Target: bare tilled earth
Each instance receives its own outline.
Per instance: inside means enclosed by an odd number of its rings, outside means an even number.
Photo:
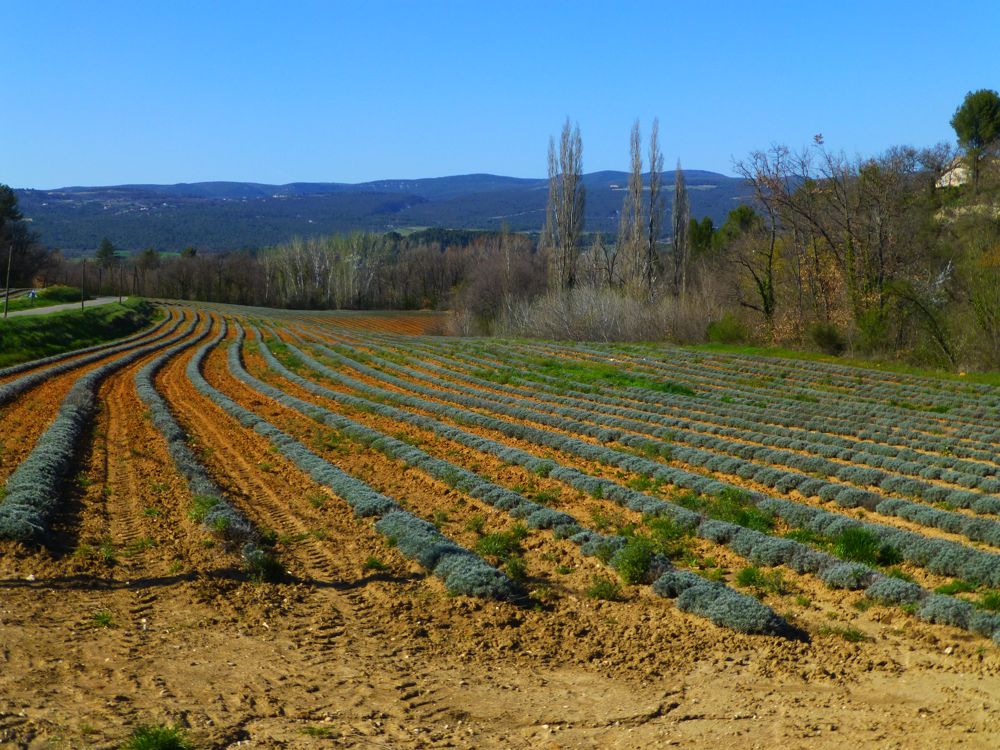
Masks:
[[[303,574],[290,583],[257,585],[237,580],[233,568],[181,535],[165,534],[155,518],[148,529],[158,546],[113,564],[3,549],[0,739],[8,747],[114,747],[138,723],[180,723],[202,747],[670,747],[955,747],[993,748],[1000,739],[1000,679],[995,648],[927,626],[878,623],[873,609],[865,613],[877,640],[854,645],[828,635],[804,644],[736,635],[679,612],[665,601],[637,595],[627,603],[595,602],[564,591],[544,610],[455,598],[384,549],[362,523],[329,521],[321,551],[294,544],[292,559]],[[390,569],[373,576],[356,563],[367,549],[380,553]],[[95,612],[110,612],[114,628],[93,623]]]
[[[15,748],[116,748],[140,724],[178,724],[199,748],[845,748],[1000,748],[1000,650],[992,642],[957,629],[923,623],[896,608],[859,605],[861,593],[829,590],[813,577],[786,573],[790,591],[763,601],[809,635],[801,640],[741,635],[681,611],[643,586],[623,586],[624,601],[597,601],[585,595],[593,575],[608,569],[550,533],[534,533],[524,541],[528,596],[516,603],[449,596],[442,584],[400,553],[343,502],[196,390],[184,374],[193,347],[171,359],[155,381],[209,472],[235,506],[258,527],[273,531],[285,581],[253,584],[240,569],[238,557],[188,518],[191,497],[135,390],[133,376],[152,354],[115,373],[100,388],[101,407],[46,543],[35,547],[0,541],[0,746]],[[476,539],[465,523],[474,513],[485,516],[487,531],[509,528],[511,518],[393,459],[345,440],[323,445],[326,430],[233,379],[221,347],[206,360],[204,374],[212,385],[315,448],[320,455],[426,518],[438,517],[443,533],[469,547]],[[585,519],[596,506],[611,513],[611,507],[473,451],[371,414],[344,412],[368,425],[403,437],[503,485],[530,484],[555,496],[553,506]],[[8,412],[5,433],[20,458],[46,426],[23,427],[29,412],[51,419],[73,375],[36,390]],[[273,375],[265,378],[287,391],[332,409],[333,402],[308,395]],[[742,564],[735,554],[704,548],[734,570]],[[848,643],[835,630],[849,624],[867,639]],[[253,374],[265,376],[263,360],[253,353],[246,358]],[[358,317],[358,328],[381,321]]]

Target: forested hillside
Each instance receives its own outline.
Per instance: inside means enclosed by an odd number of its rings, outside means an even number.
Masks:
[[[123,249],[136,250],[150,247],[169,252],[192,246],[205,250],[230,250],[266,247],[300,237],[305,238],[356,231],[386,232],[428,227],[498,230],[505,224],[515,231],[539,232],[544,224],[547,180],[514,178],[490,175],[467,175],[417,180],[386,180],[353,185],[338,183],[295,183],[284,185],[220,182],[171,185],[133,185],[16,191],[22,210],[46,244],[72,256],[95,249],[104,236]],[[688,170],[684,173],[692,192],[692,209],[695,216],[710,216],[718,225],[733,207],[750,194],[743,180],[710,172]],[[587,226],[591,231],[616,232],[626,173],[606,171],[584,175],[588,191]],[[673,181],[673,172],[667,172],[663,179]]]

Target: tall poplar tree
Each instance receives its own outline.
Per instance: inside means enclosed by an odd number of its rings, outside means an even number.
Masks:
[[[672,235],[673,287],[674,293],[682,296],[686,293],[687,273],[690,257],[690,238],[688,233],[690,222],[690,206],[684,176],[679,159],[675,171],[675,182],[674,199],[672,209]]]
[[[661,235],[664,209],[662,190],[663,156],[659,143],[659,118],[654,118],[649,146],[649,196],[647,214],[647,232],[646,243],[645,274],[647,293],[651,296],[655,285],[659,263],[657,251],[657,244]]]
[[[617,242],[617,251],[621,259],[625,286],[630,293],[638,291],[645,282],[645,249],[643,219],[643,182],[640,126],[637,118],[632,127],[630,141],[630,171],[619,222]]]
[[[545,229],[543,233],[543,248],[549,254],[550,271],[549,282],[555,288],[562,290],[571,289],[576,284],[577,264],[584,223],[585,189],[582,180],[582,141],[578,124],[572,128],[567,116],[560,138],[558,157],[556,151],[554,139],[550,139],[548,157],[548,171],[549,187]]]

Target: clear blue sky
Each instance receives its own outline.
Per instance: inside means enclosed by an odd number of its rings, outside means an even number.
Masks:
[[[733,160],[777,141],[799,147],[821,131],[830,147],[867,155],[894,144],[928,145],[955,137],[947,123],[967,90],[1000,87],[1000,2],[716,2],[611,2],[501,1],[206,2],[0,0],[4,81],[0,104],[0,181],[20,187],[229,180],[281,183],[296,181],[358,181],[484,172],[521,176],[543,176],[547,142],[569,114],[582,128],[585,170],[626,169],[629,125],[639,116],[645,136],[653,116],[659,116],[666,163],[731,173]]]

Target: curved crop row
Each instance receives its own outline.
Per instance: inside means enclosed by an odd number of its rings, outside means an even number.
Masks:
[[[3,501],[0,505],[0,537],[26,542],[40,539],[46,531],[48,520],[58,504],[60,486],[72,467],[79,440],[95,411],[97,390],[105,378],[162,345],[155,343],[132,349],[118,358],[98,367],[82,376],[75,382],[61,404],[55,420],[42,435],[29,455],[8,478]],[[171,344],[188,336],[194,331],[197,321],[193,319],[185,330],[162,343]]]
[[[443,536],[433,525],[405,511],[392,499],[375,491],[365,483],[349,475],[315,454],[299,441],[243,407],[209,384],[199,370],[209,350],[209,346],[202,346],[188,364],[186,374],[196,389],[245,426],[264,436],[289,460],[314,480],[326,486],[353,507],[356,516],[377,518],[375,529],[393,540],[402,554],[418,562],[442,580],[450,592],[490,598],[508,598],[514,594],[513,584],[505,575],[470,551]],[[240,329],[236,346],[241,345],[242,333]]]
[[[452,485],[467,494],[525,521],[529,528],[549,528],[559,538],[568,538],[579,546],[584,554],[595,554],[599,548],[621,549],[627,541],[624,537],[611,537],[586,529],[572,516],[528,500],[518,493],[489,481],[472,472],[447,461],[433,457],[422,450],[311,403],[294,397],[251,376],[239,360],[239,352],[234,347],[230,352],[230,369],[236,377],[254,389],[287,406],[335,428],[352,438]],[[722,584],[699,577],[698,595],[690,594],[679,602],[680,609],[707,617],[717,624],[742,632],[775,634],[791,632],[791,626],[756,599],[739,593]],[[272,354],[255,329],[262,353],[269,366],[284,377],[314,393],[362,409],[370,409],[385,416],[415,424],[471,446],[477,446],[484,440],[431,419],[326,389],[288,370]],[[649,569],[663,575],[672,574],[671,565],[666,558],[649,562]],[[654,582],[654,591],[666,596],[668,589],[656,588]],[[616,568],[619,558],[612,556],[609,563]]]
[[[784,492],[796,489],[804,495],[834,501],[842,507],[862,507],[887,515],[891,515],[1000,546],[1000,523],[993,519],[976,518],[899,498],[887,498],[858,486],[874,485],[889,491],[922,494],[932,501],[949,500],[981,512],[1000,512],[1000,498],[944,488],[870,469],[836,463],[817,456],[808,456],[755,444],[733,442],[715,436],[682,432],[681,420],[655,416],[622,407],[604,407],[580,408],[573,399],[545,394],[546,402],[534,394],[529,396],[509,387],[471,376],[448,372],[457,382],[448,383],[449,388],[502,404],[507,401],[481,388],[498,390],[559,419],[559,427],[592,437],[604,443],[614,442],[652,454],[668,455],[673,459],[718,473],[738,476]],[[784,466],[827,475],[855,485],[851,486],[787,470]],[[533,411],[530,419],[537,422],[547,422]],[[600,414],[600,422],[595,424],[595,413]],[[756,436],[749,434],[745,438],[752,441]]]
[[[261,542],[260,536],[249,520],[223,498],[223,493],[187,444],[187,435],[172,414],[166,401],[155,388],[154,379],[157,373],[176,354],[200,342],[210,333],[210,325],[206,325],[203,331],[191,339],[169,348],[138,370],[134,378],[138,395],[149,409],[152,423],[166,440],[167,450],[177,469],[187,482],[189,490],[194,499],[193,513],[208,531],[221,537],[228,543],[239,547],[246,568],[253,574],[267,577],[276,572],[277,566],[270,553]],[[222,319],[219,332],[205,345],[209,348],[215,346],[225,337],[227,330],[226,322]]]
[[[93,352],[107,350],[146,337],[169,324],[174,316],[174,309],[168,309],[166,317],[161,321],[147,329],[123,338],[108,342],[64,352],[46,357],[28,361],[6,367],[0,369],[0,377],[4,377],[38,367],[58,362],[77,356]]]
[[[77,359],[48,367],[39,371],[24,375],[0,386],[0,405],[7,403],[31,388],[42,383],[51,378],[122,351],[127,351],[137,346],[133,340],[128,343],[119,344]],[[140,346],[158,341],[172,334],[180,325],[182,320],[179,316],[170,327],[150,339]],[[44,360],[35,360],[36,365]]]
[[[832,588],[865,589],[866,596],[888,603],[921,603],[915,615],[930,622],[943,622],[942,611],[963,613],[948,620],[952,624],[988,636],[995,635],[1000,628],[1000,617],[976,610],[967,601],[931,594],[918,586],[886,576],[865,565],[847,562],[791,539],[774,537],[731,523],[705,518],[685,508],[646,495],[606,479],[595,477],[478,436],[471,446],[568,484],[591,495],[607,498],[637,512],[652,515],[665,515],[680,527],[691,529],[700,537],[729,546],[735,552],[757,564],[772,565],[784,564],[800,573],[813,573]],[[324,366],[294,346],[287,345],[305,364],[333,380],[356,390],[368,392],[384,401],[393,401],[442,415],[455,421],[495,430],[507,435],[566,450],[568,444],[561,436],[524,426],[368,385]],[[322,346],[316,346],[333,359],[368,375],[398,385],[407,384],[392,376],[358,363]],[[672,572],[662,585],[662,592],[682,592],[681,584],[668,583],[677,573]],[[450,438],[462,440],[461,432],[446,426],[437,431]],[[681,576],[687,586],[697,582],[688,573]],[[705,597],[691,593],[692,599],[704,604]],[[590,444],[573,441],[578,447],[599,448]],[[373,410],[387,409],[384,404],[374,404]],[[412,414],[414,424],[420,418]],[[386,411],[398,418],[403,415]]]
[[[631,387],[617,388],[615,397],[567,388],[566,381],[534,372],[527,363],[524,368],[505,367],[503,384],[474,377],[463,371],[460,377],[452,368],[462,368],[471,358],[445,358],[450,366],[440,367],[441,372],[518,396],[524,396],[523,391],[505,386],[512,382],[537,395],[540,381],[549,384],[544,390],[546,400],[559,404],[578,405],[595,412],[627,417],[660,425],[699,433],[698,439],[705,440],[701,433],[739,439],[786,451],[772,456],[772,462],[781,462],[808,471],[825,471],[830,475],[846,469],[843,465],[821,459],[836,459],[872,467],[875,471],[865,472],[866,485],[895,481],[893,490],[921,496],[931,502],[946,502],[982,513],[1000,513],[1000,500],[986,495],[933,485],[916,479],[938,479],[970,489],[978,489],[986,493],[1000,492],[999,466],[943,456],[932,456],[905,448],[891,452],[861,441],[800,429],[791,425],[773,426],[745,418],[742,412],[718,404]],[[690,418],[692,406],[703,414],[699,422]],[[908,481],[895,478],[889,472],[915,477]],[[791,452],[800,450],[819,455],[805,456]],[[643,404],[624,405],[626,398]],[[422,362],[423,367],[435,370],[439,367]]]

